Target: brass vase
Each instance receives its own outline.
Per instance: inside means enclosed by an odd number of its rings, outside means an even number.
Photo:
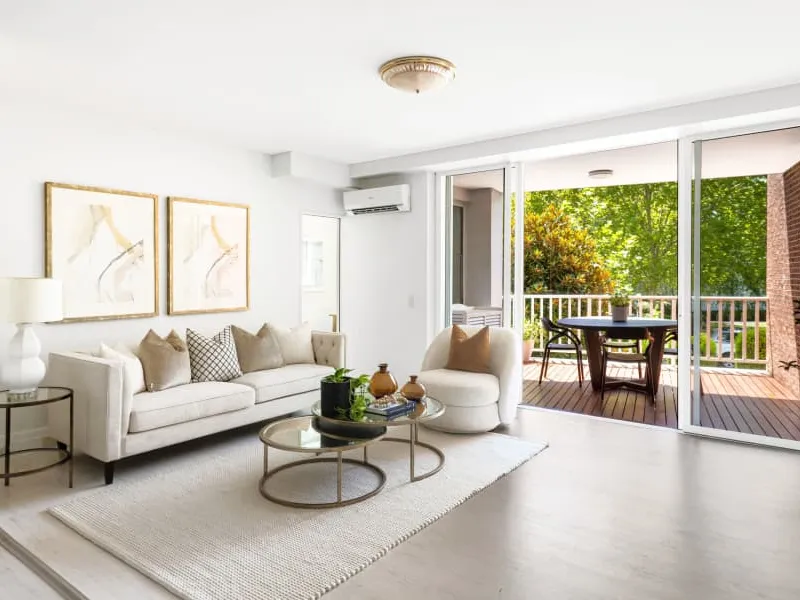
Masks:
[[[409,380],[401,389],[401,395],[408,400],[420,401],[425,397],[426,393],[425,387],[417,381],[418,377],[417,375],[411,375]]]
[[[370,393],[376,398],[380,398],[394,393],[398,388],[397,382],[393,376],[388,370],[388,363],[380,363],[378,371],[374,373],[370,380],[369,387]]]

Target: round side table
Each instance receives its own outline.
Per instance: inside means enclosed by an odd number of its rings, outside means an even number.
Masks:
[[[5,435],[4,452],[0,455],[3,459],[4,465],[2,476],[5,486],[9,486],[11,479],[39,472],[68,462],[68,487],[73,488],[73,464],[74,398],[72,389],[60,387],[40,387],[30,393],[18,394],[11,394],[8,390],[0,391],[0,410],[4,410],[5,416]],[[43,405],[66,400],[69,402],[69,444],[65,447],[61,445],[57,447],[43,447],[15,450],[11,450],[11,423],[12,411],[17,408]],[[57,459],[43,466],[23,470],[11,471],[11,455],[33,454],[34,453],[56,453]]]

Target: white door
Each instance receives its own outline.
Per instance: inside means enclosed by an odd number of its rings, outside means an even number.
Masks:
[[[301,287],[302,321],[310,323],[313,329],[323,331],[338,331],[338,320],[340,296],[339,273],[340,251],[339,247],[340,237],[340,218],[309,215],[303,215],[301,226]]]

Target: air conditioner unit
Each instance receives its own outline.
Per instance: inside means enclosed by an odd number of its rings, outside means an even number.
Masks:
[[[410,208],[410,186],[406,184],[395,185],[375,188],[345,191],[343,195],[344,209],[348,215],[355,215],[398,212],[408,212]]]

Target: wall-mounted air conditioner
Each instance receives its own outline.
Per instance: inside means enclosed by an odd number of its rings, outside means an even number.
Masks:
[[[344,208],[348,215],[355,215],[381,213],[406,212],[410,211],[410,186],[406,184],[395,185],[375,188],[345,191],[343,195]]]

